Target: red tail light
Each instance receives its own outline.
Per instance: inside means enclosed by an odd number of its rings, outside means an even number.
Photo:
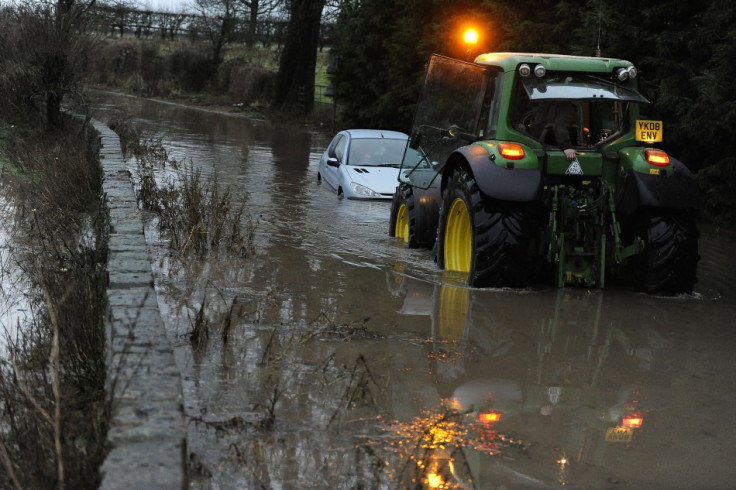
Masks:
[[[667,153],[661,150],[651,149],[647,149],[645,152],[645,157],[648,163],[660,167],[665,167],[669,165],[670,161]]]
[[[516,143],[500,143],[498,147],[500,155],[507,159],[512,160],[517,160],[522,159],[525,155],[523,148],[520,144]]]
[[[643,423],[643,417],[639,414],[629,414],[622,418],[622,426],[626,428],[633,429],[637,429],[641,427]]]
[[[501,412],[489,411],[484,412],[480,412],[478,415],[478,420],[485,425],[497,422],[501,419]]]

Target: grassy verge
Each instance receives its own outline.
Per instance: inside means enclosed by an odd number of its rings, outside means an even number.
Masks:
[[[101,199],[99,166],[83,128],[74,128],[73,135],[44,135],[17,127],[8,128],[0,150],[13,172],[4,172],[3,189],[16,210],[4,225],[13,229],[14,241],[7,249],[12,252],[2,266],[20,270],[27,281],[26,301],[28,305],[25,317],[15,325],[15,335],[6,337],[6,350],[0,354],[0,468],[0,488],[95,488],[99,482],[98,468],[106,453],[105,443],[111,403],[105,391],[104,337],[106,240],[108,226]]]

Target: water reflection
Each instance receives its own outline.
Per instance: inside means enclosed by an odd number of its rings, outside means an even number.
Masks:
[[[568,485],[575,480],[577,468],[588,465],[605,466],[612,453],[631,448],[644,431],[644,421],[649,410],[644,378],[658,360],[670,364],[672,343],[655,330],[627,327],[622,318],[607,313],[611,308],[604,291],[562,290],[546,293],[516,293],[467,289],[450,279],[437,284],[414,280],[395,270],[387,282],[393,295],[404,296],[403,314],[429,316],[432,323],[432,337],[426,342],[426,359],[436,392],[434,406],[424,416],[391,431],[404,436],[400,447],[412,447],[412,441],[417,441],[411,454],[388,464],[413,468],[412,484],[420,480],[426,488],[492,488],[500,482]],[[394,397],[394,414],[413,413],[428,401],[426,394],[419,397],[409,390],[402,398]],[[511,302],[523,301],[527,308],[520,323],[517,309],[513,321],[505,316]],[[524,464],[529,460],[540,457],[548,462],[540,465]]]

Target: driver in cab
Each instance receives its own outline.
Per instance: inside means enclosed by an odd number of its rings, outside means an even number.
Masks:
[[[575,161],[577,153],[572,147],[573,145],[571,135],[577,122],[577,107],[573,102],[565,100],[554,100],[552,101],[544,102],[535,112],[533,120],[528,126],[528,132],[544,143],[553,144],[562,149],[568,161]]]

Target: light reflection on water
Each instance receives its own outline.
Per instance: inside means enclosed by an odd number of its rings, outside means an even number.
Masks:
[[[284,125],[142,102],[135,99],[114,99],[108,110],[128,104],[146,127],[160,135],[175,158],[188,160],[247,197],[247,210],[258,219],[256,256],[244,262],[221,258],[203,263],[179,261],[154,245],[154,271],[160,306],[182,373],[189,438],[191,488],[397,488],[417,483],[420,488],[533,488],[597,488],[620,480],[639,488],[682,488],[695,483],[715,488],[736,478],[733,464],[736,424],[728,400],[736,394],[733,357],[734,277],[722,266],[735,263],[725,251],[734,244],[707,240],[699,291],[717,291],[694,298],[661,299],[637,294],[627,289],[504,291],[467,289],[449,275],[438,272],[427,250],[409,250],[387,236],[389,203],[342,201],[316,182],[316,165],[330,137]],[[204,300],[212,333],[207,341],[193,349],[188,339],[192,320]],[[642,413],[644,421],[639,429],[616,431],[630,413]],[[223,325],[231,310],[229,337],[222,338]],[[717,268],[712,257],[725,257]],[[704,409],[701,400],[716,400]]]

